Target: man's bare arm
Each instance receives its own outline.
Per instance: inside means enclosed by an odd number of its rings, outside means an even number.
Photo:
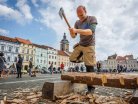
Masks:
[[[75,29],[74,27],[74,32],[79,34],[88,35],[92,35],[92,30],[90,29]]]

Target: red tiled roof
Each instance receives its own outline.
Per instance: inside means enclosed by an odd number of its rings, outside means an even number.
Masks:
[[[64,52],[65,51],[58,50],[58,55],[67,56],[69,55]]]
[[[32,44],[30,40],[26,40],[21,38],[16,37],[14,38],[18,40],[16,41],[19,41],[21,43],[28,44]]]
[[[115,55],[108,56],[108,59],[116,59],[117,55],[118,54],[113,54]]]
[[[40,45],[46,48],[52,49],[57,50],[52,47],[44,45]]]
[[[0,40],[3,40],[13,42],[19,42],[14,38],[12,38],[0,35]]]
[[[33,45],[39,48],[47,49],[48,47],[47,46],[35,44],[33,42]]]
[[[133,59],[133,55],[125,55],[124,58],[125,56],[126,60],[131,59]]]
[[[117,61],[126,60],[126,58],[121,56],[118,56],[117,59]]]

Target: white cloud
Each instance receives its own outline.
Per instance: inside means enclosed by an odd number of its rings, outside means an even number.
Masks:
[[[20,12],[11,8],[0,4],[0,16],[5,17],[10,20],[16,20],[18,23],[22,23],[22,16]]]
[[[32,20],[33,18],[32,14],[31,13],[30,6],[28,5],[26,0],[18,0],[16,5],[24,16],[26,20]]]
[[[9,33],[9,31],[4,29],[0,28],[0,35],[8,35]]]
[[[0,4],[5,4],[7,1],[8,0],[0,0]]]
[[[19,9],[19,10],[6,6],[8,5],[0,4],[0,17],[4,17],[6,19],[10,20],[14,20],[18,23],[21,24],[25,24],[29,22],[33,19],[33,17],[30,11],[30,8],[27,4],[25,0],[18,0],[17,5],[17,6]]]
[[[39,7],[38,3],[37,5],[38,0],[32,0],[32,2],[35,7]]]
[[[137,4],[138,4],[137,0],[124,0],[120,2],[120,0],[109,0],[111,1],[103,0],[92,0],[94,1],[88,0],[74,0],[76,1],[71,0],[61,1],[62,0],[57,0],[44,2],[44,0],[40,0],[47,5],[47,8],[41,8],[39,11],[42,17],[41,22],[55,31],[57,36],[58,41],[54,43],[57,45],[63,35],[64,31],[68,34],[69,34],[68,29],[64,21],[59,18],[58,12],[60,7],[63,7],[66,15],[71,25],[72,26],[73,26],[77,18],[76,13],[76,7],[81,4],[86,6],[87,11],[88,15],[93,15],[97,17],[98,23],[96,31],[96,47],[97,59],[106,59],[108,55],[115,54],[113,53],[118,53],[119,55],[123,55],[133,53],[131,54],[137,55],[138,52],[136,44],[138,41],[137,33],[138,22],[137,17],[138,19],[138,13],[137,8],[138,10]],[[75,40],[71,39],[69,35],[66,36],[69,39],[71,47],[78,39]],[[131,48],[131,45],[133,45],[133,48]],[[59,46],[60,45],[56,46],[59,47]],[[134,52],[132,51],[135,50]]]

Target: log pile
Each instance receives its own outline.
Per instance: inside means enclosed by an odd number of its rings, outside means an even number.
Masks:
[[[134,89],[138,88],[138,75],[134,75],[118,74],[104,73],[104,74],[88,73],[82,73],[72,72],[68,72],[70,73],[66,73],[62,75],[61,74],[61,79],[64,80],[69,80],[74,83],[81,83],[91,85],[98,85],[103,86],[114,87],[119,88]]]
[[[9,100],[7,96],[4,96],[3,101],[2,99],[0,104],[36,104],[38,102],[42,95],[43,94],[39,91],[31,89],[19,89],[15,91],[12,93],[13,98],[11,99],[10,97]]]
[[[13,92],[12,93],[13,98],[12,99],[7,97],[8,96],[4,96],[3,100],[1,100],[0,104],[129,104],[128,102],[130,97],[132,96],[132,92],[131,92],[127,90],[125,90],[125,96],[123,97],[105,96],[101,95],[101,93],[91,94],[86,95],[84,92],[79,93],[77,92],[73,92],[67,95],[61,96],[56,96],[56,98],[55,102],[53,102],[47,99],[42,99],[41,94],[40,88],[39,90],[34,88],[30,89],[19,89],[21,88],[18,89]],[[109,91],[109,93],[111,92],[113,91]],[[101,89],[100,87],[99,89]],[[109,89],[108,87],[107,89]],[[106,92],[108,92],[107,90]]]
[[[129,104],[128,102],[121,98],[117,97],[109,96],[105,96],[94,94],[83,95],[79,94],[72,94],[74,93],[64,96],[57,96],[57,102],[56,100],[57,104]]]

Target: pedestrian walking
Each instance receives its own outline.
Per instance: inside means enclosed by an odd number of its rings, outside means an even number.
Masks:
[[[72,38],[74,38],[78,35],[76,34],[80,34],[80,39],[79,43],[78,43],[74,46],[74,50],[70,57],[70,61],[73,62],[78,63],[82,61],[84,61],[84,63],[86,67],[86,71],[89,72],[94,72],[94,66],[96,65],[95,48],[95,31],[97,23],[97,20],[95,16],[89,16],[87,15],[87,11],[85,7],[86,6],[81,5],[79,6],[78,6],[76,11],[77,13],[77,17],[78,15],[79,20],[76,21],[74,28],[69,28],[70,34]],[[88,86],[88,93],[92,91],[93,92],[95,88],[96,87],[90,86],[88,84],[87,88]]]

